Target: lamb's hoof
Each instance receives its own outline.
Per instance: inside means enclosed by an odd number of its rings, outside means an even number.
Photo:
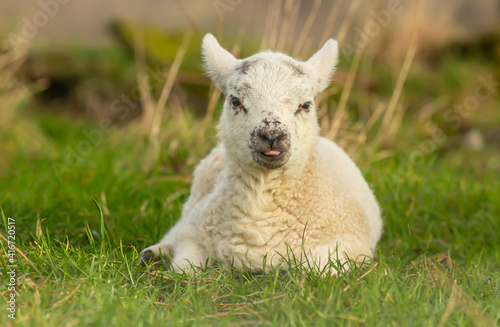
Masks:
[[[138,263],[143,267],[145,267],[151,264],[152,263],[157,263],[161,260],[150,250],[146,250],[141,252],[138,259]]]

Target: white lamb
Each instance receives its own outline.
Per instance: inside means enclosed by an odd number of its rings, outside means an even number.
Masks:
[[[377,201],[359,170],[344,151],[331,141],[320,136],[314,98],[328,86],[337,62],[338,52],[337,42],[331,39],[313,56],[306,62],[300,62],[283,54],[264,51],[240,61],[223,48],[210,33],[204,37],[202,46],[206,70],[226,97],[218,128],[221,143],[196,167],[190,196],[183,208],[181,218],[159,243],[145,249],[141,254],[141,260],[146,261],[162,255],[170,260],[175,271],[192,271],[193,267],[203,267],[214,259],[219,263],[256,272],[272,268],[288,269],[287,259],[293,256],[300,265],[307,261],[310,266],[321,270],[332,261],[360,260],[364,256],[373,256],[375,247],[381,235],[382,223]]]

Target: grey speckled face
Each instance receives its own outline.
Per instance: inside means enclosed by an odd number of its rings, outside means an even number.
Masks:
[[[297,150],[301,143],[293,140],[305,140],[316,137],[316,128],[317,124],[313,102],[313,88],[310,76],[301,71],[298,63],[283,55],[270,53],[256,55],[242,62],[228,80],[226,87],[228,95],[226,102],[226,116],[228,125],[224,131],[225,141],[231,149],[242,148],[249,149],[244,152],[239,152],[239,157],[242,161],[248,163],[248,158],[258,165],[267,169],[274,169],[282,167],[291,161],[295,153],[300,155],[306,153]]]
[[[226,96],[226,100],[218,127],[220,138],[232,160],[247,169],[258,168],[274,169],[286,166],[291,171],[295,168],[300,169],[306,165],[318,140],[319,128],[314,100],[317,94],[327,87],[337,61],[337,44],[333,39],[326,42],[322,49],[305,62],[296,60],[282,53],[263,51],[244,59],[237,59],[230,53],[222,48],[212,35],[207,35],[203,42],[203,56],[207,72]]]

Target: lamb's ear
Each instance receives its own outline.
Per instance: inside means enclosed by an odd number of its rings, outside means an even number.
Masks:
[[[232,71],[236,68],[238,61],[232,54],[220,46],[213,34],[207,33],[203,39],[202,46],[202,53],[206,72],[221,90],[224,91],[225,86],[227,79]]]
[[[306,63],[308,69],[314,80],[317,86],[317,93],[321,92],[330,84],[330,80],[333,75],[336,66],[338,62],[338,43],[335,39],[331,39],[326,42],[322,48],[309,59]]]

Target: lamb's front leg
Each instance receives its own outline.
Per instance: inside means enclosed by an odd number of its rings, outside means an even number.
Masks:
[[[202,239],[196,229],[191,225],[185,224],[181,221],[168,232],[159,243],[145,249],[141,252],[139,260],[143,266],[150,261],[159,261],[160,256],[168,260],[174,270],[179,273],[184,272],[192,272],[193,268],[206,266],[208,256],[208,252],[201,243]]]
[[[142,266],[146,266],[148,263],[161,261],[161,258],[164,258],[167,262],[171,262],[176,242],[176,236],[183,227],[182,219],[169,231],[166,233],[159,243],[153,245],[148,247],[141,251],[138,261]]]
[[[175,272],[180,273],[186,272],[189,273],[196,271],[199,268],[204,268],[208,264],[208,260],[209,256],[206,250],[197,242],[193,240],[186,240],[177,246],[174,255],[172,262],[172,267]]]
[[[161,257],[167,259],[175,272],[179,273],[186,272],[193,272],[192,268],[203,267],[206,265],[208,257],[205,250],[200,245],[193,242],[184,242],[174,247],[170,244],[162,243],[158,243],[143,250],[140,254],[139,262],[144,266],[151,262],[159,262]]]
[[[144,268],[148,264],[152,262],[160,262],[162,257],[170,262],[172,252],[173,252],[171,244],[163,243],[159,243],[151,246],[141,251],[138,261]]]
[[[194,272],[198,267],[203,268],[208,263],[209,252],[203,244],[202,245],[203,238],[198,228],[191,220],[185,219],[181,219],[175,227],[164,237],[162,241],[174,244],[172,255],[172,261],[171,265],[175,272],[179,273],[186,272]]]

